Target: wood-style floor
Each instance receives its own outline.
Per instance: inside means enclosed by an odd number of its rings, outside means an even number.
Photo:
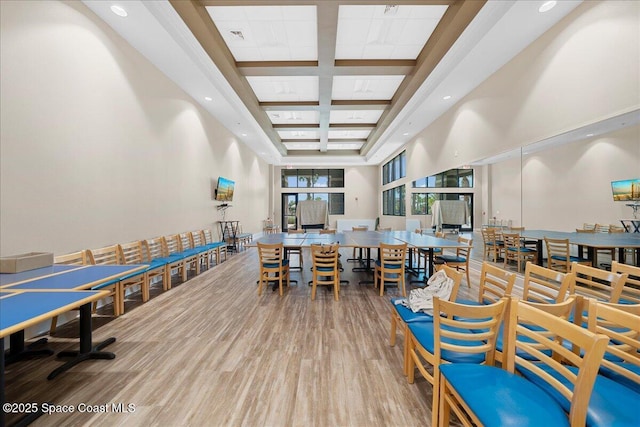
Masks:
[[[8,402],[48,402],[59,405],[73,405],[75,412],[41,416],[33,426],[117,426],[429,426],[431,413],[431,386],[418,375],[414,384],[408,384],[402,373],[402,336],[395,347],[389,347],[390,311],[389,296],[398,296],[398,290],[392,287],[383,298],[371,286],[357,283],[367,275],[350,271],[354,264],[345,262],[344,278],[351,282],[343,287],[338,303],[328,290],[320,289],[315,301],[310,300],[310,262],[305,263],[305,271],[291,273],[300,283],[286,290],[283,299],[269,289],[258,298],[256,282],[258,271],[257,251],[250,248],[167,292],[157,291],[151,300],[132,309],[130,302],[124,315],[102,324],[94,330],[94,342],[114,335],[118,340],[106,349],[115,353],[116,359],[84,362],[51,381],[46,380],[47,374],[61,363],[54,356],[8,365],[6,372],[6,396]],[[77,322],[63,327],[50,341],[54,351],[77,348]],[[90,405],[133,404],[136,410],[128,413],[79,413],[80,403]],[[472,270],[472,290],[463,282],[460,296],[477,298],[478,270]],[[343,260],[352,253],[344,248]]]

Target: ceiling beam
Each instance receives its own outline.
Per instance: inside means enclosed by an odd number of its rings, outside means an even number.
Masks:
[[[279,111],[283,110],[288,111],[318,111],[319,107],[319,102],[315,101],[272,101],[270,102],[259,102],[260,107],[266,111]]]
[[[370,130],[376,128],[376,123],[334,123],[329,125],[329,130]]]
[[[316,8],[317,23],[318,62],[319,96],[320,152],[327,152],[328,132],[330,120],[331,101],[333,88],[333,78],[339,10],[339,3],[335,2],[319,2]]]
[[[201,0],[200,2],[204,7],[215,6],[285,6],[300,5],[302,0]],[[304,0],[304,5],[318,5],[326,3],[335,3],[343,5],[385,5],[390,4],[389,0]],[[459,0],[402,0],[400,3],[390,3],[403,5],[450,5]]]
[[[240,73],[244,76],[300,76],[317,75],[318,61],[244,61],[235,63]]]
[[[247,80],[238,71],[235,65],[235,61],[225,42],[210,17],[205,7],[198,0],[169,0],[169,2],[197,39],[206,53],[216,65],[227,81],[243,102],[258,124],[272,142],[280,154],[285,155],[287,150],[281,142],[278,134],[273,128],[267,113],[260,106],[258,100]]]
[[[416,64],[416,60],[335,60],[335,75],[407,75],[411,73]]]
[[[286,123],[288,124],[273,124],[273,128],[277,130],[316,130],[319,128],[319,124],[290,124]]]
[[[427,42],[418,56],[416,66],[411,76],[407,76],[399,86],[392,100],[392,105],[383,113],[378,122],[378,127],[371,132],[367,143],[361,150],[361,155],[366,156],[407,103],[420,87],[482,8],[487,0],[467,0],[456,2],[450,5],[431,35]]]

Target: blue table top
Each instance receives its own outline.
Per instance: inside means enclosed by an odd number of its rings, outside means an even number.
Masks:
[[[12,285],[3,286],[2,289],[9,290],[17,290],[21,289],[25,290],[32,289],[55,290],[90,289],[96,286],[112,281],[117,281],[119,278],[138,271],[144,271],[147,265],[90,265],[83,268],[68,271],[62,274],[48,276],[33,280]]]
[[[46,267],[40,268],[17,273],[4,273],[0,274],[0,286],[29,280],[40,277],[47,276],[80,268],[84,266],[66,265],[53,265]]]
[[[106,291],[47,291],[13,292],[2,290],[0,294],[0,338],[21,330],[74,308],[103,297]]]
[[[640,248],[640,235],[636,233],[589,233],[567,232],[562,232],[546,230],[526,230],[518,232],[521,237],[542,240],[546,237],[556,239],[569,239],[569,243],[597,248]]]

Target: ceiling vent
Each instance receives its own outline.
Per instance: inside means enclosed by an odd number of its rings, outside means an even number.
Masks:
[[[384,15],[388,16],[391,16],[396,14],[398,10],[398,5],[387,5],[385,6]]]
[[[230,30],[230,33],[233,39],[236,40],[244,40],[245,38],[241,30]]]

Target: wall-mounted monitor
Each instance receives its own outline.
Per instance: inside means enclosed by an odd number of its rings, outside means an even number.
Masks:
[[[614,201],[640,201],[640,177],[635,179],[621,180],[611,182],[613,197]]]
[[[235,182],[227,178],[219,177],[218,179],[217,186],[215,194],[215,201],[229,202],[233,200]]]

